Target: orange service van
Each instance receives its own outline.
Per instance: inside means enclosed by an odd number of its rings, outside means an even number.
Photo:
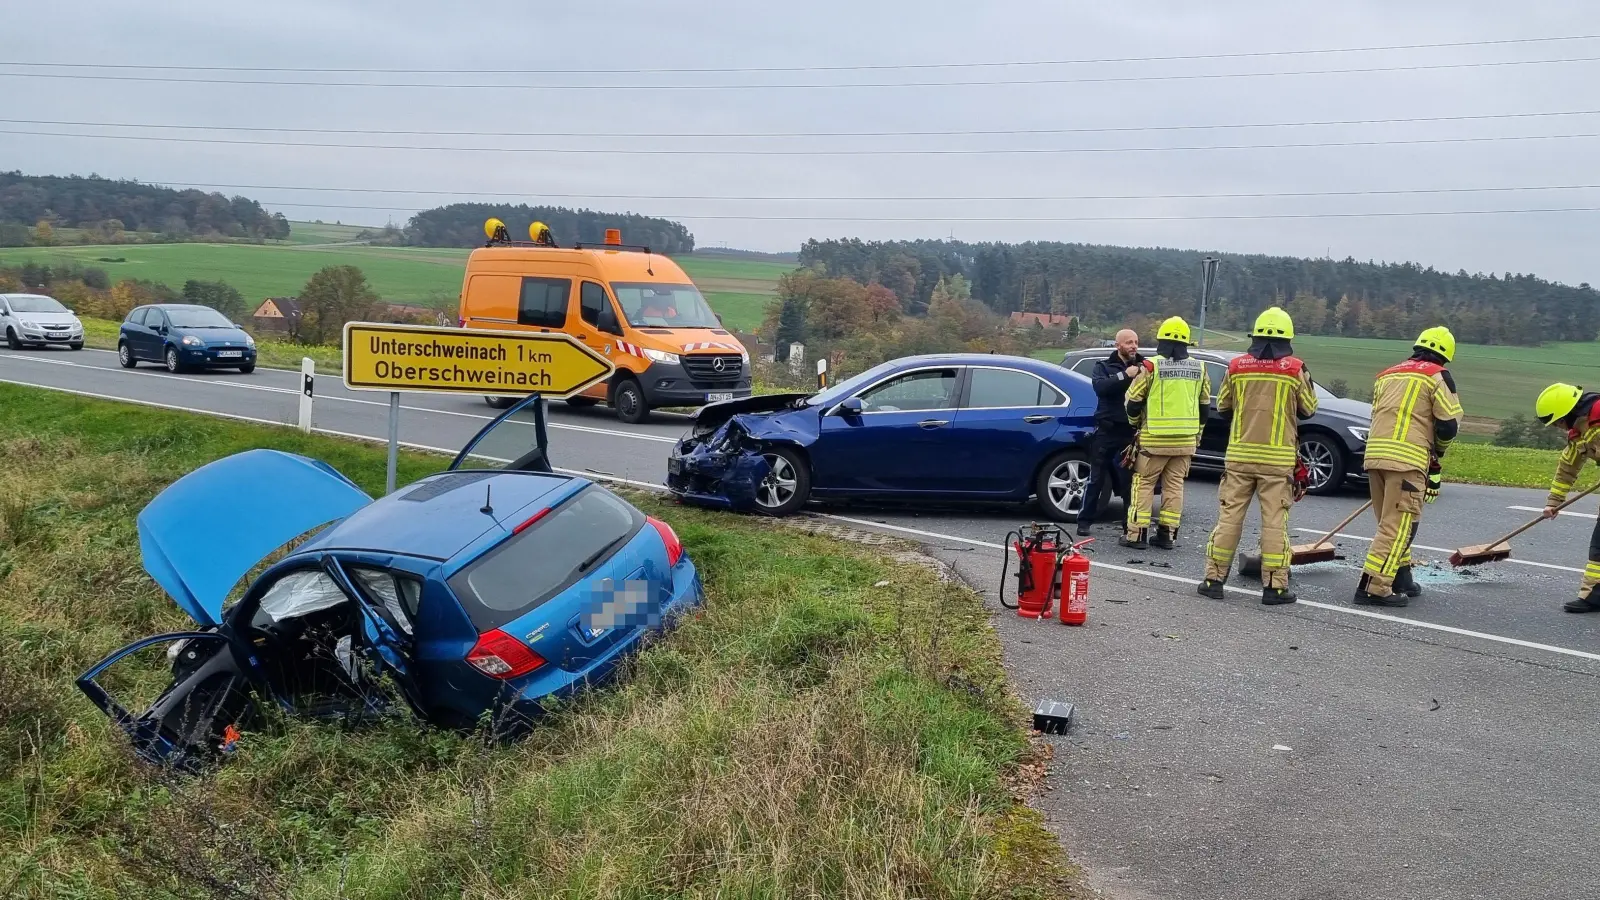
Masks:
[[[484,227],[490,242],[469,255],[460,302],[460,325],[465,328],[566,332],[613,361],[617,369],[611,379],[567,401],[577,407],[608,401],[623,422],[643,422],[652,408],[693,406],[751,396],[749,353],[721,322],[686,273],[670,259],[646,248],[622,245],[619,231],[607,230],[605,243],[557,247],[541,222],[530,227],[531,242],[512,242],[500,220],[490,219]],[[498,408],[509,405],[513,398],[487,398],[488,404]]]

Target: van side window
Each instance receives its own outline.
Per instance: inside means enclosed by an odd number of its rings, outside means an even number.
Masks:
[[[608,301],[603,286],[592,282],[584,282],[581,287],[580,303],[581,317],[585,322],[598,329],[601,312]]]
[[[519,324],[550,328],[559,328],[565,325],[566,313],[571,285],[570,279],[525,277],[522,280],[517,319]]]

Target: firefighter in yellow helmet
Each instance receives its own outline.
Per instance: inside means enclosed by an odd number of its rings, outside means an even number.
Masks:
[[[1254,498],[1260,506],[1262,603],[1268,605],[1291,603],[1297,599],[1289,589],[1288,509],[1304,489],[1298,462],[1298,420],[1314,416],[1318,403],[1308,369],[1292,352],[1293,323],[1287,312],[1275,306],[1261,313],[1250,332],[1253,341],[1248,351],[1232,359],[1218,395],[1217,412],[1231,427],[1219,495],[1219,518],[1208,543],[1205,580],[1197,587],[1200,595],[1221,600],[1250,502]]]
[[[1458,430],[1462,412],[1453,377],[1446,367],[1453,360],[1457,343],[1446,327],[1432,327],[1419,334],[1409,359],[1378,374],[1373,391],[1372,419],[1364,457],[1373,509],[1378,521],[1377,533],[1370,546],[1354,600],[1359,605],[1403,607],[1422,592],[1412,576],[1411,551],[1423,505],[1437,498],[1441,479],[1440,462]]]
[[[1137,431],[1133,481],[1123,546],[1142,549],[1148,546],[1173,549],[1182,513],[1184,485],[1211,402],[1209,386],[1201,364],[1188,356],[1192,330],[1182,317],[1171,317],[1162,323],[1157,334],[1156,356],[1145,360],[1125,396],[1127,418]],[[1154,488],[1159,481],[1163,495],[1156,536],[1147,540],[1154,502]]]
[[[1546,425],[1565,428],[1567,436],[1567,444],[1561,455],[1543,513],[1546,518],[1554,518],[1586,462],[1591,459],[1600,460],[1600,395],[1570,384],[1558,383],[1547,387],[1537,398],[1535,408],[1536,417]],[[1600,597],[1595,596],[1594,589],[1600,582],[1600,521],[1597,522],[1590,541],[1587,564],[1576,598],[1563,606],[1567,612],[1584,613],[1600,611]]]

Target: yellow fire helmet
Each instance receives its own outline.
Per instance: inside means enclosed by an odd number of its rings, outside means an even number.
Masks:
[[[1159,328],[1157,336],[1158,340],[1169,340],[1181,342],[1185,344],[1192,344],[1191,331],[1189,324],[1181,317],[1173,316],[1162,322]]]
[[[1456,348],[1456,341],[1448,328],[1441,326],[1436,326],[1423,330],[1415,342],[1414,347],[1430,350],[1440,355],[1448,362],[1453,361]]]
[[[1545,425],[1555,424],[1570,414],[1582,398],[1583,392],[1579,386],[1563,383],[1555,383],[1543,390],[1539,395],[1535,404],[1535,415]]]
[[[549,228],[542,222],[536,221],[529,225],[529,231],[530,239],[535,243],[548,243],[552,242],[552,236]]]
[[[1275,306],[1266,310],[1259,315],[1250,333],[1251,337],[1260,337],[1290,339],[1294,339],[1294,328],[1292,320],[1288,313],[1281,308]]]
[[[484,224],[484,231],[489,240],[494,241],[500,241],[509,240],[507,229],[503,221],[497,218],[490,217]]]

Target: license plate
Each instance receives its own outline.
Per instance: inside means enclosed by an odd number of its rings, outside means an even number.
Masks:
[[[725,392],[721,393],[707,393],[707,402],[712,403],[732,400],[734,395],[730,392]]]
[[[46,336],[51,339],[62,340],[67,339],[68,335],[67,333],[50,333]]]
[[[221,350],[216,353],[218,358],[238,358],[242,357],[242,351],[238,350]]]
[[[674,457],[669,457],[667,464],[669,474],[676,475],[680,473],[682,469],[682,463],[681,459]]]

